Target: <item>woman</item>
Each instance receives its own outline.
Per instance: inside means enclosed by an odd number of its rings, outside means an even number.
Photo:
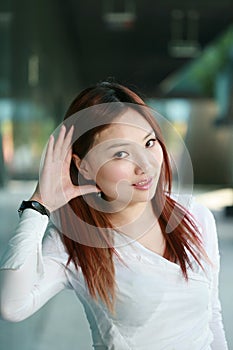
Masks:
[[[139,96],[124,86],[110,82],[102,82],[78,95],[67,111],[64,122],[57,137],[51,134],[46,150],[37,187],[29,201],[23,202],[20,208],[21,218],[16,232],[1,262],[3,281],[1,289],[1,314],[4,319],[15,322],[22,320],[34,313],[56,294],[66,287],[73,288],[84,307],[91,328],[94,349],[140,350],[145,349],[162,349],[223,350],[227,348],[221,317],[221,308],[218,295],[219,256],[216,229],[212,214],[205,208],[193,201],[189,209],[183,207],[171,193],[171,173],[168,154],[158,125],[150,110]],[[52,224],[48,225],[50,212]]]

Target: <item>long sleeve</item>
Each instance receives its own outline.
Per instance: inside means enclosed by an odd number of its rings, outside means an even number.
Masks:
[[[220,258],[217,233],[215,221],[213,216],[211,213],[210,217],[209,222],[211,229],[213,239],[212,240],[212,254],[211,254],[213,265],[214,263],[213,270],[213,274],[211,294],[212,318],[210,323],[210,327],[214,337],[214,339],[211,345],[211,350],[219,350],[219,349],[223,350],[228,349],[227,343],[225,338],[225,334],[223,325],[221,305],[219,297],[219,282],[220,262]]]
[[[0,297],[0,305],[1,317],[6,320],[13,322],[17,322],[25,319],[34,313],[56,294],[69,285],[66,275],[65,268],[65,253],[60,251],[58,241],[60,238],[57,233],[52,230],[48,231],[43,241],[44,236],[48,223],[48,218],[31,209],[26,209],[21,217],[17,228],[15,234],[9,242],[6,250],[0,261],[0,274],[1,278]]]
[[[211,316],[209,325],[213,335],[213,340],[211,344],[211,350],[227,350],[228,348],[226,340],[225,335],[222,318],[222,314],[221,305],[219,297],[219,282],[220,260],[220,256],[218,243],[218,239],[215,220],[213,215],[210,210],[203,206],[197,203],[194,215],[199,222],[202,231],[203,241],[204,246],[213,266],[212,265],[211,290]]]

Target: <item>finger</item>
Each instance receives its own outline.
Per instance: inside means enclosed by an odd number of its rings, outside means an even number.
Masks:
[[[54,136],[52,135],[50,135],[46,150],[45,157],[44,163],[45,161],[45,163],[49,162],[49,163],[53,160],[53,156],[54,142]]]
[[[72,139],[74,130],[74,126],[72,125],[64,139],[64,140],[62,148],[63,155],[66,156],[67,151],[71,149],[72,143]]]
[[[68,131],[64,141],[64,144],[68,146],[68,148],[71,144],[73,134],[74,130],[74,126],[72,125]]]
[[[65,156],[64,163],[67,164],[67,163],[70,164],[71,163],[72,155],[72,149],[70,148],[67,152]]]
[[[83,195],[91,193],[98,193],[102,191],[100,189],[93,185],[84,185],[82,186],[77,187],[79,186],[77,186],[75,190],[77,196]]]
[[[54,146],[54,150],[53,154],[54,158],[55,159],[59,158],[60,160],[61,151],[62,153],[62,148],[64,141],[65,134],[66,132],[66,128],[64,124],[63,124],[60,129],[60,131],[57,139]]]

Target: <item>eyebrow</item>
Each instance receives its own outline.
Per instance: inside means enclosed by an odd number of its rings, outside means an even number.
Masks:
[[[107,150],[114,148],[125,146],[129,146],[131,144],[127,143],[122,143],[120,144],[115,144],[108,147]],[[143,139],[143,141],[147,139],[147,138],[153,134],[155,134],[154,130],[151,130]]]
[[[143,140],[145,140],[150,136],[153,134],[155,134],[154,130],[152,129],[144,138]]]

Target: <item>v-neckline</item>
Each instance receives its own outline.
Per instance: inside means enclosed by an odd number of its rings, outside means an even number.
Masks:
[[[167,259],[163,256],[148,248],[141,243],[137,241],[137,239],[131,237],[122,232],[121,232],[114,230],[115,234],[118,235],[122,235],[127,241],[127,243],[136,245],[140,249],[144,251],[148,254],[154,259],[157,258],[161,260],[161,262],[166,263],[179,269],[180,269],[180,265],[171,261]]]

